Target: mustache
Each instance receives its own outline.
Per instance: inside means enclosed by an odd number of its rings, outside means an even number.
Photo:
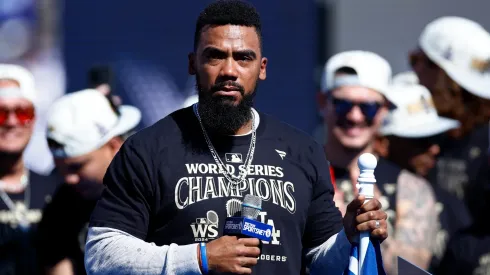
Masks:
[[[245,88],[240,84],[234,81],[224,81],[226,82],[221,82],[217,83],[211,87],[210,91],[213,93],[222,90],[227,90],[227,87],[233,87],[233,91],[234,90],[238,91],[242,94],[240,95],[244,95],[245,91]]]

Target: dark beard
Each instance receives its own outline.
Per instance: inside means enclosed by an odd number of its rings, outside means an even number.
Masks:
[[[199,96],[199,115],[204,126],[208,131],[226,135],[233,135],[245,124],[252,119],[252,115],[251,108],[253,107],[254,99],[256,92],[245,93],[243,86],[233,81],[225,81],[214,85],[208,92],[198,86]],[[227,85],[237,87],[242,95],[242,99],[236,106],[233,101],[233,98],[222,96],[213,96],[213,93],[220,90]],[[197,79],[197,83],[199,83],[199,79]]]

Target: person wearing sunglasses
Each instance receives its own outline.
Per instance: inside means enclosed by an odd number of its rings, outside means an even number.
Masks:
[[[374,53],[362,51],[350,51],[337,54],[330,58],[325,65],[321,86],[321,93],[320,100],[324,100],[324,118],[326,133],[325,151],[333,167],[337,167],[350,170],[349,177],[353,182],[357,181],[357,159],[362,153],[371,152],[374,135],[381,125],[382,119],[388,111],[389,107],[393,107],[385,97],[387,89],[391,76],[391,67],[383,58]],[[342,213],[346,211],[341,189],[337,188],[335,199]],[[355,194],[351,194],[347,200],[352,199]]]
[[[488,177],[481,174],[478,169],[487,162],[486,152],[489,146],[490,94],[490,33],[479,24],[466,18],[450,16],[436,19],[428,24],[421,33],[418,42],[418,48],[410,53],[409,59],[413,70],[417,75],[421,84],[429,90],[433,97],[435,106],[439,115],[460,121],[460,126],[444,133],[445,138],[440,145],[440,152],[435,169],[430,171],[428,179],[454,195],[465,203],[473,215],[478,215],[482,207],[472,204],[478,200],[472,198],[468,190],[477,190],[470,184],[483,185],[487,182]]]
[[[359,172],[357,165],[358,156],[364,153],[375,153],[376,135],[390,110],[396,109],[396,103],[390,98],[391,76],[391,67],[385,59],[374,53],[363,51],[350,51],[340,53],[330,58],[325,67],[322,88],[325,100],[325,116],[327,131],[326,154],[331,164],[330,169],[332,180],[335,184],[335,203],[344,212],[346,203],[359,193],[356,185]],[[396,274],[396,265],[398,255],[424,269],[428,268],[431,257],[432,240],[436,238],[435,209],[435,199],[429,185],[409,171],[403,170],[396,165],[385,161],[381,158],[378,162],[375,172],[376,181],[375,196],[382,204],[382,209],[389,215],[387,220],[389,236],[382,245],[382,257],[387,274]],[[412,212],[423,213],[423,215],[411,216]],[[411,186],[415,186],[417,193],[413,195]],[[424,234],[414,234],[414,228]],[[403,186],[401,192],[397,192],[399,186]],[[421,202],[415,202],[415,198],[420,198]]]
[[[41,175],[27,168],[24,161],[24,152],[31,138],[36,117],[35,104],[36,93],[34,79],[31,73],[22,67],[9,64],[0,64],[0,274],[36,274],[36,259],[33,238],[36,227],[41,218],[45,204],[49,200],[57,185],[60,181],[53,175]]]
[[[412,172],[421,177],[427,177],[428,173],[435,165],[440,149],[439,145],[443,140],[443,133],[459,127],[460,123],[456,120],[442,117],[438,115],[429,91],[424,86],[404,83],[392,86],[390,90],[390,97],[398,107],[389,113],[380,131],[377,140],[376,152],[385,162],[389,162],[398,167]],[[432,257],[429,270],[434,271],[442,259],[448,241],[455,233],[469,225],[471,220],[466,206],[453,195],[435,184],[431,184],[427,180],[420,178],[417,184],[413,183],[409,187],[414,199],[418,199],[418,194],[426,190],[432,189],[436,200],[437,223],[432,225],[437,226],[437,236],[432,248]],[[395,201],[404,191],[405,186],[398,186],[390,198]],[[412,213],[420,218],[435,218],[423,213]]]

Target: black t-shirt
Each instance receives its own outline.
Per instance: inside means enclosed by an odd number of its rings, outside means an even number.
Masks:
[[[461,275],[485,275],[490,274],[490,231],[487,224],[479,224],[481,225],[476,225],[455,235],[449,243],[444,257],[438,269],[434,274],[452,275],[450,274]]]
[[[258,195],[263,199],[262,208],[258,220],[273,226],[272,242],[264,245],[258,265],[253,268],[254,274],[299,274],[302,267],[302,250],[320,245],[342,229],[342,216],[333,201],[334,190],[330,180],[328,164],[322,147],[302,132],[261,112],[254,157],[246,181],[236,186],[229,183],[219,171],[207,145],[193,110],[189,107],[175,112],[153,125],[130,137],[121,148],[108,169],[104,181],[107,187],[93,213],[90,225],[115,228],[129,233],[148,242],[154,242],[158,245],[167,245],[174,243],[182,245],[204,241],[211,241],[221,236],[227,210],[237,206],[246,194]],[[230,170],[242,170],[250,144],[251,135],[241,136],[210,136],[212,142],[222,160]]]
[[[26,218],[30,224],[28,228],[23,229],[18,224],[15,211],[10,210],[4,201],[0,199],[0,274],[30,274],[38,274],[34,244],[37,225],[42,217],[43,209],[46,203],[50,201],[53,193],[60,181],[54,174],[48,176],[40,175],[31,171],[29,173],[29,183],[24,192],[17,194],[7,194],[16,206],[17,211],[23,211],[28,208]]]
[[[448,241],[460,230],[467,227],[471,224],[471,218],[468,210],[465,204],[454,195],[437,185],[433,184],[432,186],[436,197],[436,211],[438,211],[439,217],[439,225],[440,227],[437,234],[433,256],[430,264],[429,271],[437,269],[447,248]]]
[[[445,138],[440,145],[441,147],[441,152],[438,158],[436,167],[430,172],[429,181],[435,183],[441,188],[454,195],[460,200],[465,202],[471,212],[472,193],[468,191],[477,187],[482,184],[480,169],[485,166],[488,171],[488,156],[487,152],[489,147],[489,126],[486,124],[476,129],[461,139],[456,140],[449,137]]]
[[[56,191],[51,202],[46,207],[41,221],[38,226],[37,245],[39,256],[39,264],[43,270],[52,267],[64,259],[68,259],[72,262],[74,269],[76,275],[86,274],[84,263],[84,253],[86,237],[90,216],[96,203],[96,199],[85,199],[78,193],[72,185],[62,184]]]
[[[488,172],[488,167],[482,165],[478,173],[479,184],[471,184],[469,191],[473,200],[473,205],[475,212],[473,225],[464,230],[462,230],[452,237],[449,243],[443,259],[435,274],[468,274],[477,275],[490,274],[490,230],[488,226],[488,209],[490,209],[490,176]]]

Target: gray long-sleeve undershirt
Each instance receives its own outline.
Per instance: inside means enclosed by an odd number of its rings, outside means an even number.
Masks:
[[[161,246],[146,242],[120,230],[104,227],[90,227],[88,233],[85,254],[85,267],[89,275],[131,274],[160,275],[201,275],[197,257],[197,244],[179,245],[174,244]],[[310,274],[342,274],[348,265],[351,245],[342,229],[340,232],[332,236],[323,244],[308,251],[306,256],[310,262]]]

